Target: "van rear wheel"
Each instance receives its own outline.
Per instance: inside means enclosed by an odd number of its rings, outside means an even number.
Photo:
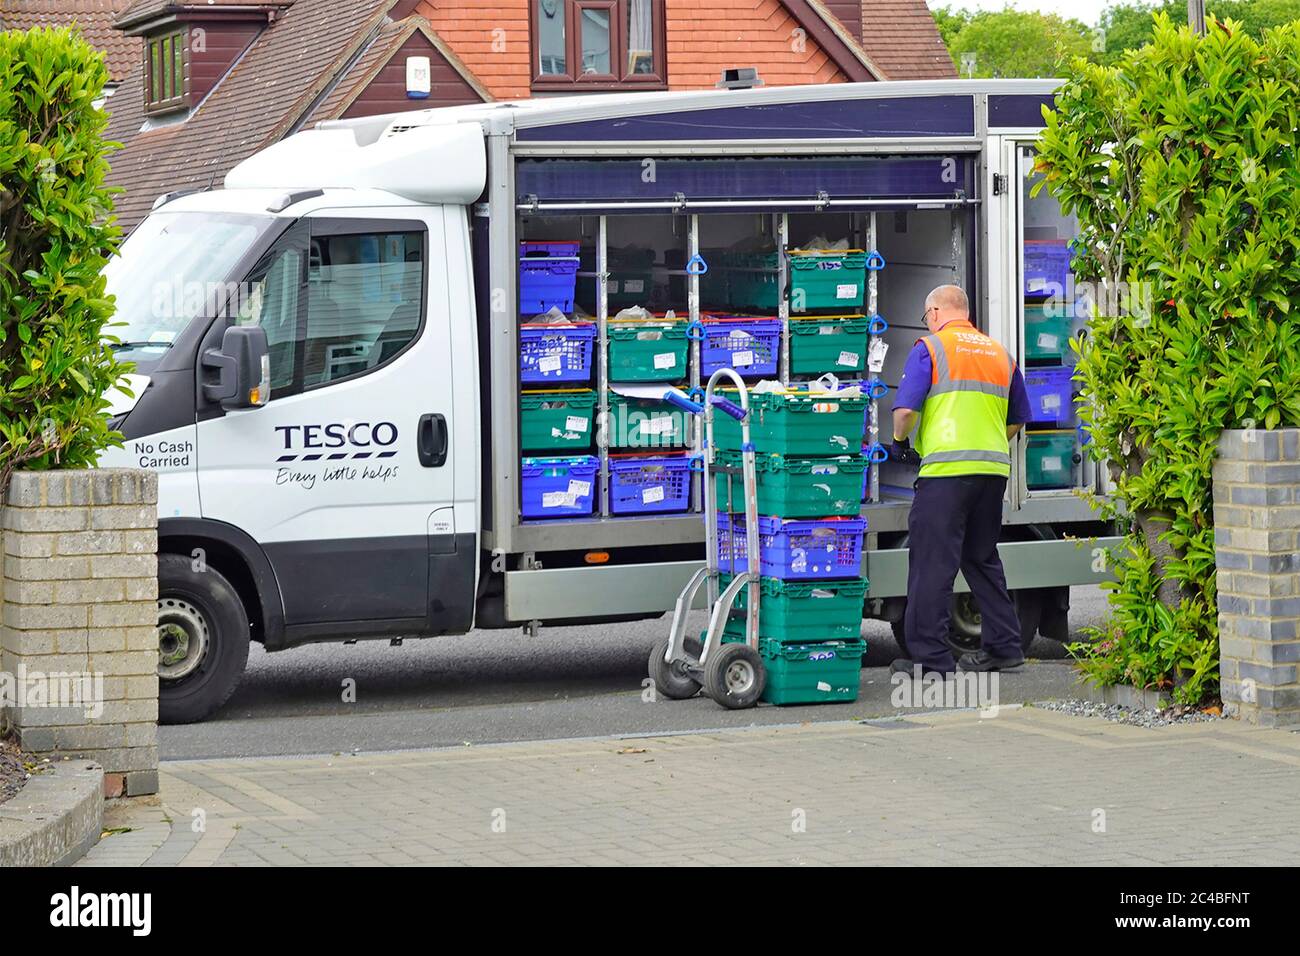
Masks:
[[[181,724],[205,720],[227,701],[242,678],[249,651],[250,634],[248,616],[234,587],[215,569],[205,564],[200,571],[188,556],[161,553],[158,560],[159,720],[161,724]]]

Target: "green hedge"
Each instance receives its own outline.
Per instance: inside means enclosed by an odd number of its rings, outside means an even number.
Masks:
[[[1112,68],[1077,61],[1047,120],[1037,163],[1047,187],[1080,222],[1074,270],[1079,279],[1098,281],[1107,294],[1086,338],[1074,341],[1093,456],[1107,463],[1115,494],[1099,507],[1128,530],[1124,545],[1114,556],[1118,579],[1110,595],[1110,621],[1077,649],[1085,673],[1097,683],[1171,688],[1180,702],[1204,702],[1217,692],[1218,643],[1211,469],[1223,428],[1273,428],[1300,424],[1300,198],[1300,23],[1272,29],[1256,41],[1234,22],[1212,23],[1205,38],[1158,16],[1152,44],[1127,54]]]
[[[80,467],[92,464],[100,451],[121,441],[107,426],[104,395],[130,367],[118,362],[102,335],[113,310],[101,273],[119,235],[111,219],[111,191],[105,187],[108,147],[102,137],[108,116],[95,106],[108,75],[101,55],[68,28],[0,32],[0,494],[14,468]]]

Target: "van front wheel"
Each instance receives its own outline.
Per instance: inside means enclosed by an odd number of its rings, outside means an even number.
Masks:
[[[159,720],[161,724],[181,724],[205,720],[228,700],[242,678],[249,652],[250,634],[248,616],[236,591],[225,577],[209,565],[196,566],[188,556],[161,553],[158,560]]]

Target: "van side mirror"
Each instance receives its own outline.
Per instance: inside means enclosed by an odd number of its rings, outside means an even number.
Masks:
[[[217,382],[203,384],[203,395],[208,401],[218,402],[226,409],[257,407],[266,403],[270,396],[270,371],[269,348],[266,333],[261,326],[232,326],[225,330],[220,349],[210,349],[202,355],[203,368],[217,369],[219,376]]]

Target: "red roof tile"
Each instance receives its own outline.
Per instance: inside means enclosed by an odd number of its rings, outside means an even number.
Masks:
[[[862,0],[862,46],[870,60],[891,80],[936,79],[957,77],[957,72],[938,31],[925,0]]]
[[[369,38],[378,31],[393,0],[298,0],[267,26],[209,96],[186,120],[144,131],[142,66],[134,71],[108,104],[112,114],[107,137],[126,145],[112,157],[112,182],[127,189],[116,205],[120,223],[129,230],[146,214],[157,196],[176,189],[218,185],[236,163],[294,130]]]
[[[112,80],[119,83],[137,66],[140,56],[141,42],[138,38],[127,36],[111,27],[115,18],[131,5],[131,0],[3,0],[0,4],[0,29],[28,29],[41,26],[76,26],[88,42],[105,53],[107,66]]]

